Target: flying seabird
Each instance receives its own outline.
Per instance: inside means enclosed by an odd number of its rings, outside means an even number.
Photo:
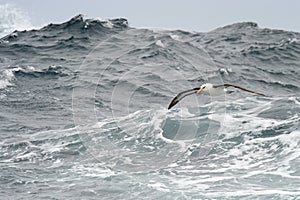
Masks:
[[[212,96],[216,96],[221,95],[227,93],[232,93],[233,91],[228,90],[225,88],[232,87],[237,88],[241,90],[255,94],[261,96],[267,96],[265,95],[248,89],[235,85],[230,84],[214,85],[210,83],[206,83],[202,85],[200,86],[202,87],[195,88],[181,92],[172,100],[168,107],[168,109],[170,109],[174,106],[181,100],[185,97],[194,94],[200,94],[200,93]]]

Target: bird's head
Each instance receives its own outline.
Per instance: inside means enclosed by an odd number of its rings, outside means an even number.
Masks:
[[[200,89],[195,93],[198,94],[202,93],[202,92],[207,94],[208,92],[209,94],[209,90],[213,87],[213,85],[209,83],[206,83],[202,85],[201,84]]]

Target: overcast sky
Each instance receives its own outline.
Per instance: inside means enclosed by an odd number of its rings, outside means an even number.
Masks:
[[[180,29],[194,31],[208,31],[218,27],[236,22],[249,21],[257,22],[260,27],[264,27],[296,31],[300,32],[300,0],[290,0],[286,1],[282,0],[204,0],[152,0],[148,1],[138,0],[109,0],[105,1],[99,0],[6,0],[0,0],[0,4],[4,4],[8,3],[17,6],[29,15],[31,23],[35,26],[39,26],[47,24],[51,22],[56,23],[65,21],[78,14],[84,14],[86,18],[96,18],[105,19],[123,17],[129,20],[130,27],[144,27],[174,29]]]

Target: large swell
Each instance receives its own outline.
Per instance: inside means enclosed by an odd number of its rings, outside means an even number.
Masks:
[[[251,22],[238,23],[218,28],[209,32],[199,33],[176,30],[171,31],[130,28],[126,19],[97,20],[84,18],[79,15],[64,23],[48,25],[40,29],[13,32],[0,39],[0,183],[0,199],[211,199],[297,199],[300,195],[300,133],[299,129],[300,97],[300,33],[262,28]],[[198,86],[205,82],[237,84],[268,95],[260,97],[235,90],[232,94],[215,98],[200,95],[188,97],[170,111],[166,109],[170,101],[178,92]]]

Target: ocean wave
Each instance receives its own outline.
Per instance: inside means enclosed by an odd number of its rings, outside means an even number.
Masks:
[[[38,37],[42,37],[44,39],[50,39],[57,38],[57,34],[63,34],[63,36],[70,34],[72,36],[78,35],[99,36],[111,33],[115,31],[121,31],[128,28],[128,22],[125,18],[120,18],[108,20],[90,19],[83,19],[83,15],[79,15],[72,18],[68,21],[64,23],[60,24],[53,24],[51,23],[39,29],[31,29],[27,28],[26,30],[22,31],[16,31],[2,38],[1,41],[8,41],[6,42],[15,41],[18,39],[23,38],[23,36],[29,35],[34,38]]]
[[[235,31],[239,31],[246,32],[244,31],[254,30],[258,29],[258,24],[254,22],[238,22],[240,23],[236,23],[224,26],[220,28],[218,28],[212,31],[213,32],[221,32],[223,33],[227,31],[233,32]]]
[[[0,76],[1,80],[0,81],[0,89],[6,89],[7,87],[14,86],[14,82],[18,77],[23,76],[27,76],[31,78],[34,77],[61,77],[68,76],[72,73],[75,73],[66,68],[65,68],[61,66],[50,66],[47,68],[39,70],[34,68],[33,66],[22,67],[17,67],[9,69],[7,69],[2,72]]]
[[[24,69],[20,68],[19,67],[17,71],[15,71],[16,77],[20,76],[39,77],[60,77],[69,76],[72,71],[71,71],[67,68],[60,66],[56,66],[54,65],[40,70],[33,68],[35,67],[29,66]]]
[[[48,25],[40,29],[14,32],[1,38],[0,79],[0,132],[0,166],[1,174],[0,187],[5,189],[3,195],[8,198],[17,189],[16,198],[23,198],[50,197],[69,198],[73,196],[96,199],[100,197],[125,199],[148,195],[151,199],[198,198],[292,198],[298,196],[299,174],[299,65],[299,33],[286,31],[261,28],[255,23],[249,22],[232,24],[206,33],[199,33],[176,30],[154,30],[133,28],[129,26],[127,20],[122,18],[109,20],[85,19],[81,14],[63,23]],[[268,95],[268,97],[260,97],[238,90],[233,93],[215,98],[203,95],[189,96],[169,111],[167,106],[175,95],[182,91],[199,86],[206,81],[215,84],[229,83],[239,85]]]
[[[294,53],[299,54],[300,44],[295,41],[299,41],[295,38],[287,38],[289,39],[284,39],[278,43],[264,44],[260,44],[258,43],[250,46],[245,49],[241,50],[242,54],[245,55],[253,55],[251,54],[266,56],[267,58],[272,55],[269,54],[275,55],[274,54],[278,57],[283,57],[283,58],[287,57],[288,58],[293,59],[294,55]]]

